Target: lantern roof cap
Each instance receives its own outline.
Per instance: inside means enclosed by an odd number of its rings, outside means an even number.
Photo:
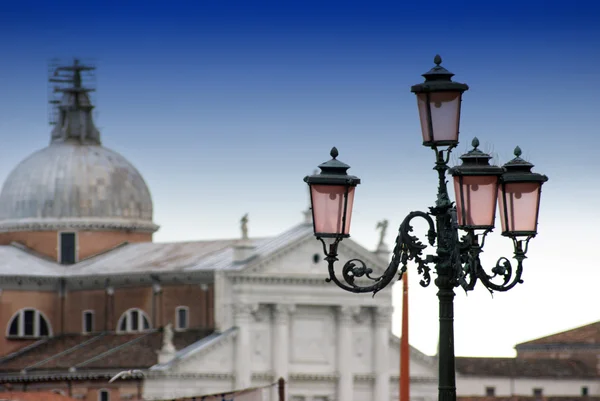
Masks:
[[[471,176],[478,175],[500,175],[504,172],[504,168],[492,165],[488,162],[492,159],[492,156],[478,149],[480,142],[476,136],[472,141],[473,149],[461,156],[462,164],[454,167],[449,170],[449,173],[453,176],[467,175]]]
[[[312,184],[331,185],[342,185],[355,186],[360,184],[360,179],[354,176],[348,175],[347,172],[350,166],[337,159],[339,153],[336,147],[333,147],[330,152],[332,159],[317,166],[322,170],[319,174],[315,174],[305,177],[304,181],[310,185]]]
[[[538,182],[543,183],[548,181],[548,177],[538,173],[531,172],[531,170],[534,166],[533,164],[521,158],[522,152],[521,148],[517,146],[514,151],[515,158],[503,165],[505,172],[502,177],[503,182]]]
[[[441,66],[442,60],[441,55],[437,55],[433,58],[436,65],[427,72],[421,75],[425,78],[425,83],[416,84],[411,87],[411,92],[416,93],[441,92],[444,91],[458,91],[463,92],[469,89],[468,85],[461,83],[455,82],[451,79],[455,74],[449,71],[445,68]]]

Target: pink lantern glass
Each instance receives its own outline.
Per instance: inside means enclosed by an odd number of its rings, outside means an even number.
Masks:
[[[344,235],[349,235],[351,222],[353,203],[356,186],[351,187],[339,185],[321,185],[313,184],[311,187],[311,193],[314,229],[316,236],[318,234],[331,236]],[[347,204],[345,209],[345,198],[346,190],[348,191],[347,196]],[[344,210],[346,210],[345,221],[344,218]]]
[[[468,227],[474,229],[485,229],[494,227],[496,207],[496,201],[498,189],[498,175],[480,175],[478,176],[454,176],[454,183],[458,223],[460,227]]]
[[[500,190],[498,194],[498,200],[503,234],[520,235],[526,235],[526,233],[535,233],[537,229],[538,215],[541,191],[541,182],[515,182],[500,185]]]
[[[458,142],[462,91],[445,91],[443,92],[430,92],[417,94],[417,100],[423,139],[423,143],[431,146],[436,145],[448,145]],[[429,119],[431,117],[431,126]]]

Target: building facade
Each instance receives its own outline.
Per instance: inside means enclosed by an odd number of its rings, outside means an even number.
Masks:
[[[106,401],[172,398],[233,390],[273,382],[282,376],[287,382],[290,401],[397,399],[398,390],[399,342],[391,333],[392,291],[381,292],[375,298],[347,293],[325,281],[326,269],[321,246],[314,238],[309,214],[296,226],[271,238],[249,238],[247,217],[242,219],[241,234],[237,239],[155,244],[151,239],[159,227],[154,222],[151,194],[141,174],[122,155],[104,147],[92,117],[93,106],[82,76],[92,68],[76,63],[56,69],[53,79],[62,83],[56,121],[49,145],[26,158],[9,174],[0,193],[0,326],[5,331],[0,338],[0,394],[12,392],[47,391],[89,401]],[[427,401],[436,397],[436,360],[412,349],[411,362],[414,400]],[[378,272],[387,267],[386,251],[371,252],[349,239],[340,245],[341,258],[362,258]],[[110,384],[108,380],[121,371],[131,371]]]
[[[517,354],[516,358],[457,358],[456,366],[458,373],[457,381],[458,395],[465,400],[475,397],[532,397],[536,398],[559,397],[571,397],[571,399],[587,399],[600,396],[600,321],[591,324],[516,345]]]

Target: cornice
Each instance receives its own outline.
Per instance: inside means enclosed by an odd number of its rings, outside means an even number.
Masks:
[[[439,380],[435,377],[417,376],[410,376],[410,382],[413,383],[433,383],[437,384]],[[396,382],[400,379],[400,375],[391,375],[390,378],[391,381]]]
[[[0,275],[0,287],[6,289],[33,290],[53,290],[59,282],[64,281],[68,290],[102,290],[109,286],[116,288],[125,288],[139,286],[146,286],[151,285],[156,281],[163,285],[205,284],[214,282],[214,271],[208,270],[206,271],[155,273],[151,271],[105,275],[91,274],[93,275],[71,275],[41,276],[9,275],[5,276]]]
[[[120,368],[114,370],[92,371],[78,371],[76,372],[60,371],[28,372],[26,374],[20,373],[0,375],[0,383],[19,382],[39,382],[50,381],[73,380],[110,380],[116,374],[120,372]],[[138,377],[134,377],[126,380],[143,380],[143,375]]]
[[[234,375],[231,373],[180,373],[160,371],[149,371],[146,376],[146,379],[189,379],[193,380],[202,378],[207,379],[226,380],[230,380],[234,378]]]
[[[290,373],[289,375],[290,379],[300,381],[306,381],[313,382],[317,381],[324,382],[322,381],[329,382],[336,382],[339,378],[339,374],[329,374],[307,373]]]
[[[26,276],[0,276],[0,286],[3,290],[30,291],[55,291],[59,290],[61,279],[60,277],[52,276],[49,277],[45,276]]]
[[[283,275],[279,276],[265,275],[230,274],[229,277],[233,283],[237,284],[240,283],[254,283],[292,285],[302,284],[309,285],[331,285],[325,281],[326,276],[324,275],[316,277],[296,276],[287,276]]]
[[[67,219],[40,219],[5,220],[0,222],[0,233],[24,231],[54,231],[71,230],[94,231],[126,231],[146,233],[154,233],[161,227],[151,222],[122,219],[97,219],[89,218],[75,219],[71,218]]]

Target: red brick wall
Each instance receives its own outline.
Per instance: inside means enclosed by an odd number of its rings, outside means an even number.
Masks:
[[[82,400],[87,401],[98,401],[98,394],[100,390],[108,390],[110,393],[110,401],[119,401],[123,400],[134,401],[143,400],[142,396],[142,383],[137,381],[119,381],[109,384],[105,380],[101,381],[89,380],[82,380],[78,381],[72,381],[69,383],[65,381],[52,381],[27,383],[26,385],[19,383],[9,384],[13,393],[19,392],[34,393],[42,391],[45,392],[59,391],[67,396],[83,396]],[[4,395],[9,393],[4,384],[0,386],[0,400]],[[122,395],[133,395],[133,398],[122,398]]]
[[[213,303],[214,297],[212,284],[205,291],[198,285],[180,285],[178,286],[167,286],[163,287],[162,301],[163,311],[162,321],[161,322],[163,326],[171,322],[175,328],[176,320],[176,308],[179,306],[187,306],[189,309],[189,324],[190,328],[210,327],[214,327],[214,307]]]
[[[152,242],[152,234],[146,233],[137,233],[121,231],[78,231],[78,240],[79,260],[83,259],[111,249],[124,242],[136,243],[141,242]],[[58,258],[58,231],[45,231],[37,232],[21,231],[23,232],[0,233],[0,245],[6,245],[12,242],[18,242],[34,250],[55,260]]]
[[[60,334],[59,303],[59,298],[57,292],[41,291],[18,291],[4,290],[0,295],[0,327],[2,331],[0,333],[0,354],[4,355],[35,341],[32,340],[8,340],[6,337],[9,323],[14,314],[21,309],[26,308],[31,308],[36,309],[43,313],[50,323],[53,334]]]
[[[16,291],[6,290],[0,293],[0,327],[2,331],[0,338],[0,355],[4,355],[33,342],[32,340],[7,340],[6,333],[11,317],[21,308],[33,308],[43,312],[51,324],[54,336],[63,333],[82,333],[83,311],[94,310],[96,331],[115,330],[119,319],[124,312],[131,308],[140,308],[147,314],[151,325],[155,328],[161,327],[172,321],[175,326],[175,307],[186,305],[189,309],[189,328],[214,328],[214,291],[212,283],[204,291],[199,284],[165,285],[161,293],[156,296],[154,313],[153,317],[153,290],[151,286],[128,288],[115,288],[112,309],[108,308],[108,317],[106,312],[111,300],[106,294],[105,290],[92,290],[68,291],[63,301],[56,291]],[[64,304],[64,319],[61,319],[61,304]]]
[[[107,296],[105,290],[89,290],[85,291],[77,291],[67,292],[65,300],[65,323],[64,331],[67,333],[81,333],[83,328],[83,310],[94,310],[94,317],[95,331],[101,331],[108,330],[106,326],[106,302]]]

